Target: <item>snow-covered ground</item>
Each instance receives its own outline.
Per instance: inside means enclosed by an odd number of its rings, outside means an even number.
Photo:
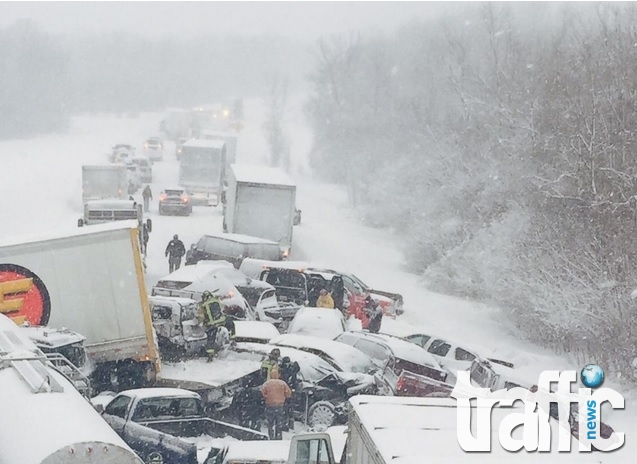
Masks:
[[[312,136],[303,122],[299,101],[291,103],[284,127],[291,138],[292,174],[298,185],[297,206],[303,210],[303,223],[294,230],[294,259],[308,260],[315,264],[352,272],[372,287],[401,293],[405,299],[406,314],[395,320],[385,318],[382,330],[397,334],[420,332],[432,333],[468,343],[489,347],[498,357],[514,362],[523,374],[536,378],[540,371],[548,369],[579,370],[582,366],[526,342],[500,318],[497,310],[478,303],[429,292],[422,285],[418,276],[403,271],[403,258],[396,243],[398,239],[388,231],[371,229],[360,225],[347,203],[344,189],[307,178],[307,156]],[[142,114],[136,119],[119,118],[112,115],[89,115],[75,118],[68,134],[48,135],[33,139],[0,142],[0,209],[3,220],[3,237],[11,238],[68,228],[82,215],[81,194],[81,165],[107,163],[106,154],[115,143],[131,143],[142,153],[144,139],[157,134],[162,114]],[[152,204],[150,216],[153,220],[153,229],[148,246],[147,288],[169,272],[163,249],[174,234],[178,234],[187,247],[205,233],[221,230],[221,208],[196,207],[191,217],[157,216],[157,202],[161,188],[177,184],[178,165],[172,144],[167,142],[164,161],[155,163],[153,170],[154,181],[151,185],[155,199]],[[261,128],[267,111],[261,100],[247,100],[245,126],[239,137],[237,163],[266,164],[267,147]],[[605,421],[628,436],[623,450],[604,456],[604,462],[633,462],[632,436],[637,436],[637,410],[630,406],[635,395],[608,379],[605,385],[619,390],[627,398],[625,411],[605,411]],[[141,191],[134,195],[141,200]]]

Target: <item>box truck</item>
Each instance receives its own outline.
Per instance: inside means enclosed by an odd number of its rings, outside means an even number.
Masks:
[[[125,165],[93,165],[91,166],[82,166],[82,197],[83,203],[93,200],[110,199],[128,199],[129,175]]]
[[[98,391],[103,387],[125,388],[153,382],[160,368],[160,364],[149,307],[138,235],[138,223],[134,221],[122,221],[117,223],[97,225],[80,229],[69,235],[42,237],[16,243],[0,244],[0,311],[19,324],[26,322],[33,326],[65,327],[86,337],[85,345],[89,358],[96,365],[92,375],[92,383]]]
[[[284,256],[288,257],[292,244],[292,236],[295,211],[296,187],[292,180],[281,169],[233,164],[230,169],[224,215],[224,232],[236,234],[242,234],[271,240],[278,243]]]
[[[143,464],[143,462],[106,422],[63,374],[50,363],[44,355],[9,318],[0,314],[0,413],[0,462],[8,464],[57,464],[61,463],[128,464]]]
[[[183,144],[180,156],[179,185],[188,190],[191,195],[191,201],[193,205],[208,205],[217,206],[220,202],[226,175],[226,147],[224,141],[212,140],[193,139]]]
[[[217,140],[225,142],[226,146],[226,169],[228,170],[231,164],[234,164],[236,161],[237,149],[237,136],[233,134],[226,132],[218,131],[204,130],[199,133],[199,139],[210,140]]]

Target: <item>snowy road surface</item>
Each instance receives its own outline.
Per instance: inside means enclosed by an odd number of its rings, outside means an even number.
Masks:
[[[415,276],[404,271],[402,257],[394,237],[388,231],[371,229],[358,224],[348,205],[343,189],[307,178],[307,155],[312,137],[302,121],[300,107],[296,104],[291,106],[285,124],[292,143],[292,174],[298,183],[297,206],[303,210],[303,223],[294,229],[294,259],[310,260],[315,264],[352,272],[372,287],[402,293],[405,300],[405,315],[395,320],[385,318],[382,330],[397,334],[419,332],[432,333],[468,343],[489,347],[498,357],[512,361],[522,373],[536,379],[540,371],[548,369],[577,370],[581,367],[564,358],[527,343],[498,318],[498,312],[484,305],[426,291]],[[157,133],[162,114],[142,114],[136,119],[118,118],[110,114],[76,117],[68,134],[48,135],[33,139],[0,142],[0,209],[3,219],[3,238],[10,238],[74,228],[82,214],[81,193],[81,164],[106,164],[106,155],[115,143],[130,143],[137,147],[137,154],[143,153],[143,140]],[[187,247],[205,233],[221,231],[221,208],[195,207],[191,217],[157,216],[157,202],[162,188],[177,184],[178,166],[172,143],[166,143],[164,161],[153,164],[153,198],[150,216],[153,220],[153,231],[149,240],[147,285],[149,289],[160,278],[168,273],[168,263],[164,255],[165,246],[176,233]],[[237,163],[266,164],[267,146],[260,129],[266,113],[260,100],[248,100],[246,104],[245,127],[239,136]],[[603,456],[603,462],[634,462],[633,437],[637,436],[637,409],[631,405],[635,395],[608,378],[605,386],[617,389],[626,397],[626,411],[604,411],[604,420],[626,435],[626,444],[622,450]],[[134,196],[141,200],[141,190]]]

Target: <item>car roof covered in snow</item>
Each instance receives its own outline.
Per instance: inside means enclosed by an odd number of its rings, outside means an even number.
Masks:
[[[227,446],[227,454],[225,455],[224,462],[251,462],[285,464],[289,454],[290,444],[289,440],[261,440],[257,441],[243,441],[229,442]]]
[[[439,364],[433,356],[422,348],[412,343],[397,337],[385,334],[375,334],[364,332],[358,332],[364,337],[371,339],[380,341],[389,347],[397,358],[410,362],[421,365],[433,366],[440,369]]]
[[[280,169],[253,165],[233,164],[232,163],[231,168],[235,178],[239,182],[261,184],[269,184],[295,187],[296,185],[290,177],[285,172]]]
[[[332,340],[341,333],[344,332],[344,320],[340,311],[335,309],[308,307],[302,307],[296,313],[288,327],[288,333],[293,333],[299,335],[307,335],[316,336]]]
[[[121,395],[126,395],[133,398],[144,399],[162,397],[201,398],[197,393],[188,390],[177,388],[166,388],[162,387],[160,388],[143,388],[126,390],[119,393]]]
[[[193,282],[204,279],[217,271],[217,270],[230,267],[235,268],[232,264],[227,261],[221,260],[211,260],[209,261],[201,261],[193,265],[183,266],[172,273],[158,280],[162,281]]]
[[[197,148],[208,148],[221,149],[225,146],[225,142],[220,140],[198,139],[190,139],[182,145],[185,149],[186,147]]]
[[[257,237],[242,234],[222,233],[212,233],[204,235],[205,237],[214,238],[218,238],[245,244],[267,244],[278,245],[278,243],[273,241]]]
[[[236,337],[241,338],[263,340],[267,342],[274,338],[279,336],[280,334],[276,327],[271,323],[263,321],[234,321]]]
[[[323,353],[333,360],[342,371],[361,372],[366,373],[367,370],[373,369],[375,365],[369,357],[357,349],[346,344],[327,339],[312,336],[291,334],[282,334],[270,341],[271,344],[279,346],[286,346],[299,349],[306,349],[315,350]]]
[[[182,305],[188,305],[194,303],[198,303],[194,300],[189,298],[178,297],[162,296],[155,296],[149,295],[148,298],[151,303],[172,302],[178,303]]]

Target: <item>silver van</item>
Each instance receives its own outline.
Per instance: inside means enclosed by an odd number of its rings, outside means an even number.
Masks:
[[[283,259],[283,255],[277,242],[245,235],[237,234],[220,233],[218,234],[203,235],[196,244],[192,244],[186,255],[186,265],[194,264],[202,260],[224,260],[230,262],[238,269],[244,258],[253,258],[274,261],[279,261]]]

